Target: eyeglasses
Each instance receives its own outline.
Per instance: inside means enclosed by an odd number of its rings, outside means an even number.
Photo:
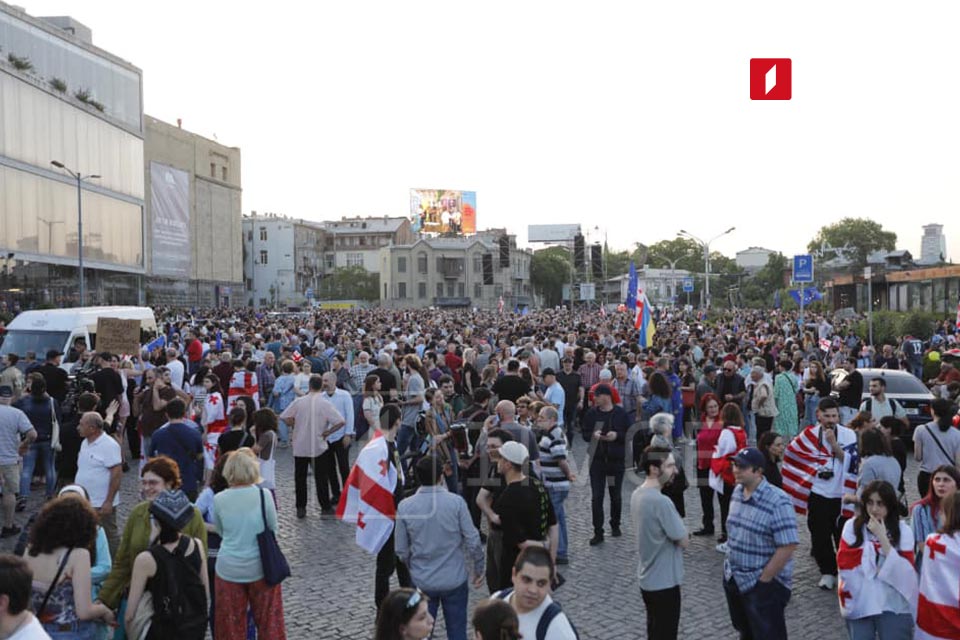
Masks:
[[[410,609],[418,605],[422,599],[424,594],[418,589],[411,594],[405,605],[405,609]]]

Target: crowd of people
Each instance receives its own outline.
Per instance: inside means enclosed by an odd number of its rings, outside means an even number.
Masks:
[[[590,620],[572,621],[552,595],[568,579],[558,569],[570,563],[567,499],[581,471],[591,496],[592,547],[628,532],[636,535],[638,578],[650,638],[677,638],[682,599],[687,499],[699,499],[703,519],[692,536],[717,539],[731,624],[743,638],[785,638],[795,552],[800,543],[797,514],[805,517],[821,588],[835,592],[851,638],[960,638],[960,593],[945,593],[943,584],[960,584],[960,430],[955,426],[960,373],[951,363],[956,338],[950,322],[875,348],[854,334],[852,321],[822,315],[801,326],[794,314],[779,311],[657,312],[654,343],[641,346],[630,314],[541,310],[522,315],[455,311],[320,311],[294,316],[232,310],[197,312],[157,308],[164,337],[133,357],[88,350],[81,340],[67,353],[8,355],[0,379],[0,473],[3,495],[3,538],[16,538],[15,555],[0,557],[0,636],[16,638],[204,638],[285,638],[282,557],[271,535],[278,523],[276,455],[291,449],[296,518],[308,518],[314,491],[319,514],[354,524],[358,546],[376,555],[374,638],[430,638],[441,612],[448,638],[531,638],[552,640],[594,636]],[[863,368],[905,371],[926,383],[934,397],[926,424],[912,424],[904,406],[886,393],[884,375],[873,375],[864,390]],[[911,505],[905,493],[906,439],[913,443],[921,500]],[[120,480],[131,470],[140,476],[141,500],[127,510]],[[570,462],[576,437],[587,443],[588,463],[582,470]],[[632,470],[638,479],[624,515],[623,482]],[[470,588],[490,594],[469,615]],[[43,488],[45,501],[30,500],[32,485]]]

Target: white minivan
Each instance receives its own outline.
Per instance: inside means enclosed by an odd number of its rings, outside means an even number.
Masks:
[[[123,306],[106,306],[65,309],[33,310],[21,312],[9,324],[0,351],[0,356],[13,352],[22,358],[27,351],[33,351],[41,362],[50,349],[63,352],[65,365],[76,339],[83,338],[88,349],[95,349],[98,318],[138,319],[141,323],[141,344],[147,344],[158,335],[157,323],[152,309],[145,307]]]

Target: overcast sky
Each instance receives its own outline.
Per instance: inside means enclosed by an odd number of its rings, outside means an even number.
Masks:
[[[242,149],[243,208],[319,220],[351,215],[405,215],[410,187],[476,190],[479,228],[506,226],[523,243],[528,223],[578,223],[605,231],[614,249],[670,238],[682,227],[706,239],[734,224],[738,229],[712,247],[728,255],[752,245],[799,253],[820,227],[847,215],[869,217],[898,234],[898,246],[919,255],[921,224],[944,223],[949,255],[960,259],[960,226],[954,223],[960,201],[960,90],[958,83],[960,4],[954,0],[901,3],[871,1],[780,3],[748,1],[582,3],[518,1],[273,2],[86,0],[17,0],[33,15],[72,15],[92,29],[95,44],[143,68],[146,113]],[[776,102],[749,100],[749,58],[790,57],[793,61],[793,100]]]

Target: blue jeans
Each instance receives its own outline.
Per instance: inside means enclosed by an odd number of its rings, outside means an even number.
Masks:
[[[558,548],[556,554],[557,558],[567,558],[568,544],[568,537],[565,513],[564,503],[569,493],[569,489],[561,489],[553,488],[548,486],[547,491],[554,509],[557,520],[559,532]]]
[[[32,443],[24,456],[20,482],[20,495],[25,498],[30,495],[30,487],[35,468],[38,463],[42,465],[46,478],[46,497],[52,497],[56,495],[56,486],[57,480],[55,458],[50,441]]]
[[[289,442],[289,427],[284,420],[278,420],[278,434],[279,442],[286,444]]]
[[[850,640],[902,640],[911,640],[914,636],[914,624],[911,614],[895,614],[888,611],[881,614],[857,619],[847,619],[846,624]]]
[[[396,440],[396,445],[397,451],[400,456],[403,456],[414,439],[415,433],[415,426],[411,425],[401,424]]]
[[[448,640],[467,640],[467,619],[468,597],[469,593],[468,582],[464,582],[461,586],[449,591],[432,591],[424,589],[424,593],[429,597],[428,608],[431,615],[436,619],[438,610],[442,605]]]
[[[757,582],[755,586],[742,594],[734,581],[723,581],[732,626],[740,633],[741,640],[787,640],[784,611],[791,594],[789,589],[775,579],[767,583]]]

